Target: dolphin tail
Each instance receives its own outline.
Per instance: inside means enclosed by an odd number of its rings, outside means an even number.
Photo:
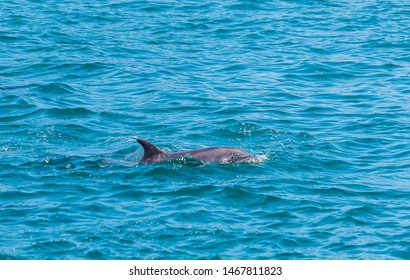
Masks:
[[[144,154],[140,162],[149,162],[151,158],[165,153],[162,151],[153,144],[145,140],[141,139],[137,139],[138,143],[139,143],[142,145],[144,152]]]

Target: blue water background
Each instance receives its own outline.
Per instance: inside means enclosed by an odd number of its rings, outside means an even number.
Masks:
[[[2,0],[0,4],[0,259],[410,259],[410,1],[349,0],[345,1],[238,1],[56,1]],[[260,162],[248,164],[205,164],[189,161],[177,161],[155,165],[136,164],[143,152],[136,140],[140,136],[168,152],[214,146],[239,147],[257,156]]]

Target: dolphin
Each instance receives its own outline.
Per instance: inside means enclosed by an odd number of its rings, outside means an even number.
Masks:
[[[248,162],[254,158],[252,155],[239,148],[225,147],[214,147],[206,148],[195,150],[185,151],[173,153],[166,153],[162,151],[153,144],[145,140],[141,139],[136,139],[142,146],[144,150],[144,154],[142,158],[139,162],[142,162],[151,164],[163,162],[179,158],[187,157],[188,158],[193,158],[203,162],[212,163],[227,163],[244,162]]]

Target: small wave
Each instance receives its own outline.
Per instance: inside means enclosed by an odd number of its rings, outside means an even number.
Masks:
[[[269,160],[269,158],[268,154],[259,154],[261,155],[256,155],[251,159],[247,162],[254,164],[260,164],[265,162]]]
[[[41,84],[37,84],[36,86],[38,91],[42,93],[55,94],[73,94],[75,91],[75,89],[69,85],[65,83],[60,83],[52,82],[54,83]]]
[[[75,107],[71,108],[51,108],[46,110],[46,114],[50,116],[51,117],[63,117],[61,118],[69,117],[70,119],[75,118],[80,118],[89,117],[95,115],[96,115],[96,113],[89,109],[82,107]]]

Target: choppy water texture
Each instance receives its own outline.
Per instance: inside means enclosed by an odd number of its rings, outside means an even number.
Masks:
[[[44,1],[2,0],[0,12],[0,259],[410,259],[410,3],[405,1],[137,1]],[[190,161],[177,161],[155,165],[136,164],[143,152],[136,140],[140,136],[169,151],[218,146],[239,147],[264,159],[259,164],[200,164]]]

